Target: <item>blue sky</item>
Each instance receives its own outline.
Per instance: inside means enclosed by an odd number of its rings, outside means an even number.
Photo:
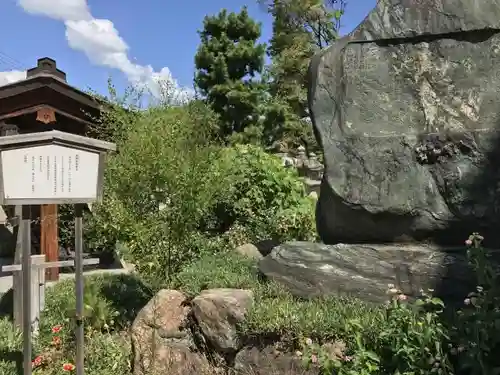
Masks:
[[[102,93],[107,93],[107,80],[109,76],[120,89],[126,87],[129,81],[136,79],[149,82],[151,76],[172,77],[182,86],[192,87],[193,67],[193,58],[199,43],[197,30],[201,27],[204,15],[217,13],[222,7],[237,12],[246,4],[252,17],[262,22],[262,41],[268,41],[272,30],[271,19],[254,0],[180,0],[176,1],[154,0],[0,0],[0,72],[15,70],[22,71],[33,66],[39,57],[47,56],[55,59],[59,67],[67,73],[69,83],[82,89],[90,88]],[[347,33],[359,24],[375,4],[377,0],[355,0],[347,5],[342,32]]]

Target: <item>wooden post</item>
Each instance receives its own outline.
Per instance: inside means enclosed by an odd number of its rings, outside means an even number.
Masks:
[[[84,375],[84,327],[83,323],[84,307],[84,294],[83,265],[83,225],[82,221],[83,213],[83,204],[76,204],[75,207],[75,283],[76,305],[76,321],[77,325],[76,330],[76,375]]]
[[[13,272],[12,276],[13,280],[13,295],[14,300],[13,313],[14,324],[20,329],[22,328],[22,272]],[[14,264],[21,264],[22,250],[22,227],[21,222],[22,210],[22,206],[15,206],[15,210],[14,217],[12,221],[13,225],[13,234],[16,239],[16,243],[14,257]],[[7,124],[3,122],[0,125],[0,136],[7,136],[20,134],[17,126],[13,124]]]
[[[31,269],[31,297],[31,311],[32,331],[34,335],[38,335],[39,331],[40,312],[43,310],[44,300],[45,269],[35,266],[37,265],[41,265],[45,263],[45,255],[32,255],[31,257],[32,261],[31,262],[33,266]]]
[[[22,317],[23,353],[23,375],[32,375],[32,337],[31,302],[31,265],[31,206],[27,205],[22,206],[22,249],[23,247],[21,267],[22,277],[22,308],[23,312]]]
[[[44,254],[46,258],[46,262],[57,262],[59,257],[58,234],[58,212],[57,205],[53,204],[41,205],[41,221],[40,226],[41,236],[41,254]],[[46,268],[46,281],[57,281],[59,278],[59,268]]]
[[[20,329],[22,328],[22,300],[23,302],[22,293],[22,271],[14,271],[12,275],[13,279],[12,290],[13,288],[13,298],[14,302],[13,311],[14,324]],[[17,222],[14,228],[14,234],[16,237],[16,244],[14,258],[14,264],[19,265],[21,264],[22,257],[23,227],[21,224],[22,206],[15,206],[15,217]]]
[[[76,266],[77,260],[58,261],[51,263],[45,263],[45,255],[31,255],[30,287],[30,305],[32,328],[33,333],[36,333],[37,327],[41,312],[45,306],[45,288],[46,284],[45,277],[45,270],[48,268],[54,268]],[[14,264],[1,267],[3,272],[11,272],[23,275],[23,264]],[[77,268],[83,273],[82,268],[88,265],[95,265],[99,264],[99,258],[89,258],[91,259],[79,260]],[[79,296],[83,296],[83,281],[82,276],[78,277],[74,276],[79,279],[75,281],[79,284],[78,290],[81,292]],[[14,305],[19,304],[19,309],[21,313],[21,317],[23,317],[23,301],[14,300]],[[83,304],[80,298],[79,308],[81,311]],[[22,319],[19,325],[22,330]]]

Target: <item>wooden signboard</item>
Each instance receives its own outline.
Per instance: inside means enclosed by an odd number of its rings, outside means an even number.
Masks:
[[[44,145],[1,151],[1,163],[3,171],[3,204],[20,204],[20,202],[32,204],[43,204],[53,200],[71,202],[77,200],[81,202],[91,202],[97,200],[97,192],[100,154],[96,152],[75,149],[59,145]]]
[[[23,375],[32,375],[32,352],[33,306],[39,305],[38,298],[33,298],[32,272],[33,268],[31,246],[31,205],[51,205],[69,203],[75,204],[75,257],[76,331],[76,375],[84,375],[83,278],[83,243],[82,204],[101,200],[102,194],[102,181],[104,169],[104,157],[106,152],[117,149],[114,144],[54,130],[45,132],[15,135],[0,137],[0,205],[18,205],[22,207],[22,239],[21,243],[22,253],[20,265],[14,265],[10,268],[22,274],[22,293],[15,293],[16,298],[22,297],[22,301],[17,300],[13,302],[22,305],[23,357]],[[44,263],[42,258],[40,268],[57,268],[65,262],[52,262]]]
[[[113,149],[110,143],[58,131],[49,131],[45,132],[0,137],[0,205],[43,205],[47,204],[88,203],[99,201],[101,197],[105,150]]]

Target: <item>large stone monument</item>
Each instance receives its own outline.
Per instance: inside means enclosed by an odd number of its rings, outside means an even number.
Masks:
[[[498,139],[500,120],[500,0],[479,2],[474,0],[380,0],[377,5],[353,32],[316,56],[310,67],[311,82],[309,100],[316,135],[323,146],[326,168],[318,206],[318,230],[325,243],[350,242],[392,242],[430,239],[444,244],[462,243],[469,231],[481,231],[491,244],[500,244],[500,194],[500,143]]]
[[[471,232],[479,232],[486,237],[486,246],[499,247],[500,238],[500,0],[379,0],[376,6],[355,30],[315,56],[310,67],[309,104],[316,136],[323,147],[325,168],[317,209],[317,227],[324,244],[297,242],[281,244],[260,262],[260,269],[267,276],[284,284],[295,294],[305,297],[328,294],[347,294],[373,301],[383,301],[388,283],[398,284],[409,295],[419,294],[419,288],[436,287],[440,296],[460,301],[476,282],[466,260],[464,242]]]

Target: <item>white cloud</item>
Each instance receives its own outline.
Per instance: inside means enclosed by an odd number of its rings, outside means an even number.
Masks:
[[[36,15],[42,15],[62,21],[67,21],[71,20],[75,21],[82,20],[91,20],[92,16],[86,0],[18,0],[18,4],[27,12]]]
[[[0,86],[6,85],[12,83],[22,80],[26,78],[26,71],[21,71],[14,70],[10,71],[0,72]]]
[[[49,17],[64,22],[66,29],[66,38],[70,47],[75,50],[82,51],[93,64],[112,68],[120,70],[133,85],[146,89],[155,97],[160,99],[166,96],[175,101],[185,101],[192,97],[193,91],[189,88],[181,87],[173,77],[167,66],[156,72],[150,65],[140,65],[132,62],[128,56],[128,45],[121,37],[111,21],[106,19],[97,19],[92,16],[87,0],[18,0],[18,4],[27,13]],[[12,79],[13,75],[8,73],[0,73],[0,84],[6,75]]]

